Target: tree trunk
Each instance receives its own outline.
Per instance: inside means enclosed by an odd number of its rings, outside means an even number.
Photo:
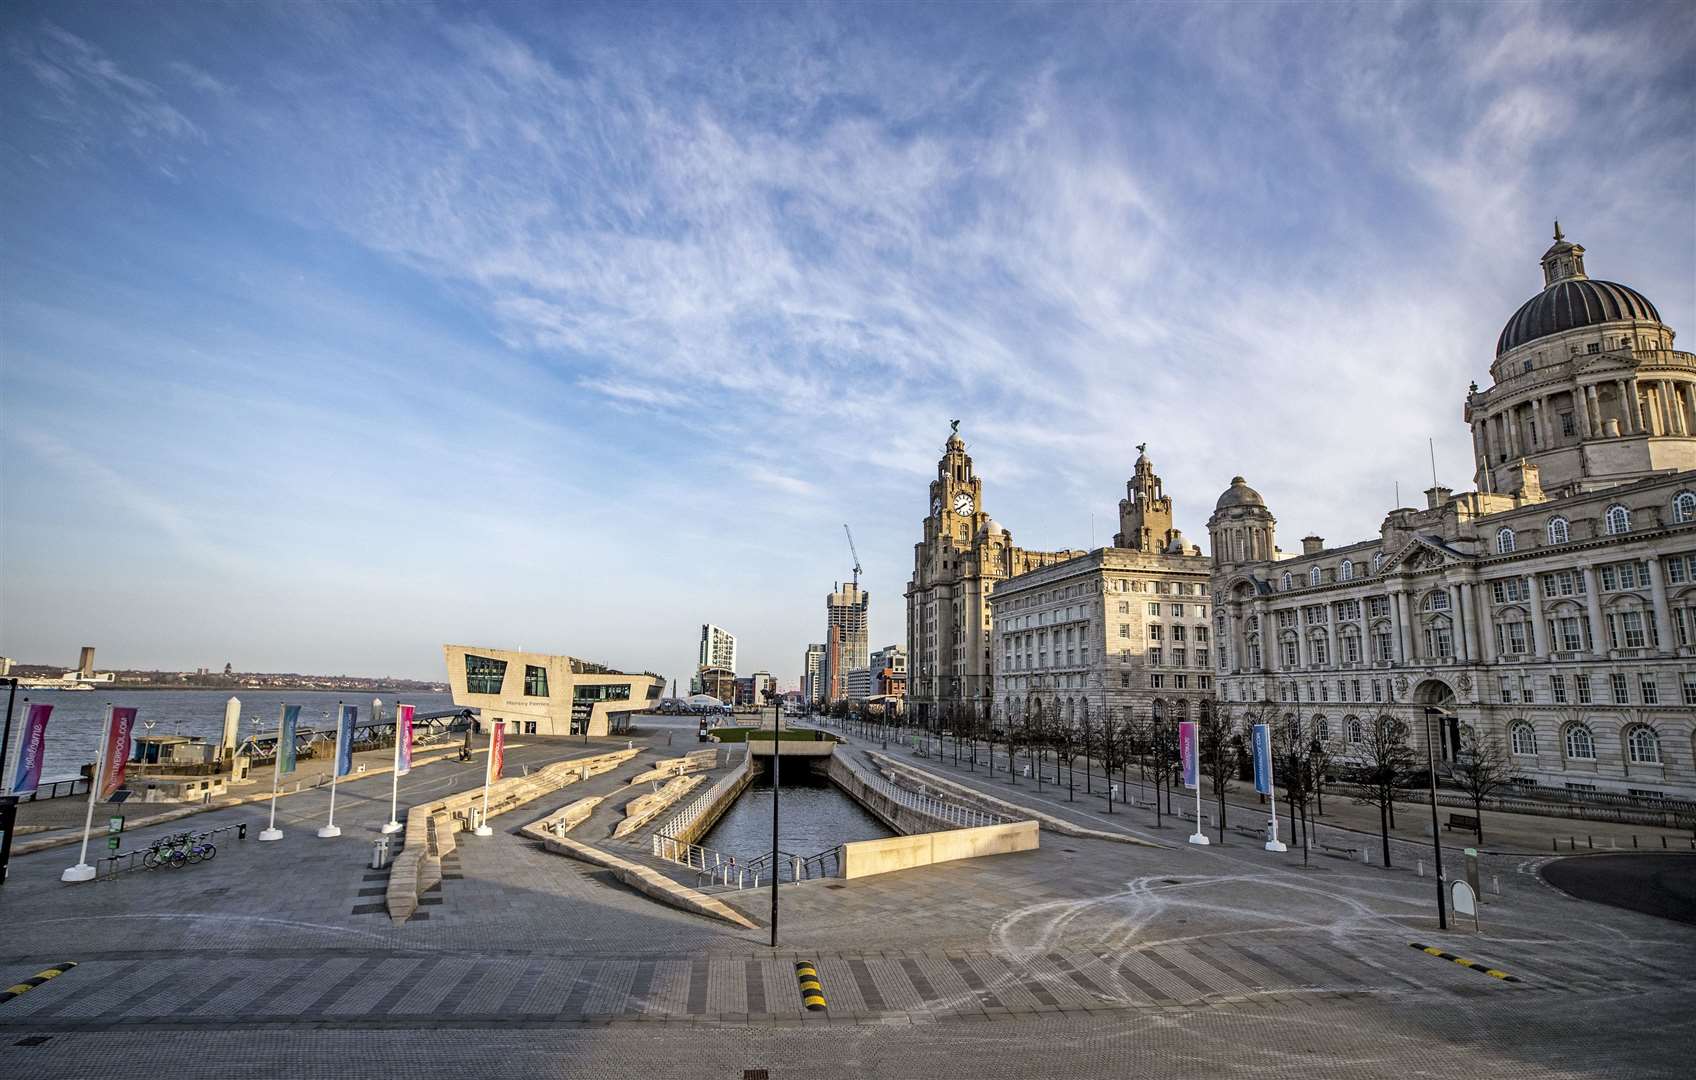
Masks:
[[[1474,817],[1476,824],[1475,828],[1477,843],[1481,848],[1483,844],[1482,821],[1482,797],[1474,797],[1474,808],[1475,812]]]

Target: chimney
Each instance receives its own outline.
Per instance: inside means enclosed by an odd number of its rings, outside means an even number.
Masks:
[[[79,663],[79,673],[83,678],[91,677],[94,673],[94,664],[95,646],[82,646]]]
[[[1452,494],[1453,490],[1441,485],[1436,485],[1425,490],[1428,502],[1428,509],[1437,509],[1447,504]]]
[[[1544,495],[1540,483],[1540,467],[1521,458],[1510,470],[1517,475],[1517,482],[1512,493],[1520,503],[1536,503],[1544,500]]]
[[[1322,551],[1324,546],[1323,538],[1314,535],[1310,535],[1302,538],[1302,550],[1304,555],[1309,555],[1318,553]]]

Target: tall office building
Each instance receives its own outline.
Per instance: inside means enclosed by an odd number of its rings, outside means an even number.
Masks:
[[[846,674],[849,670],[867,666],[869,657],[868,620],[869,593],[852,583],[845,585],[838,584],[837,589],[827,597],[827,636],[825,660],[823,700],[828,703],[847,697]]]
[[[822,676],[826,652],[825,644],[809,644],[805,653],[801,686],[804,700],[810,704],[816,704],[821,700],[823,687]]]
[[[719,668],[731,671],[736,671],[736,638],[724,629],[712,624],[702,624],[701,628],[698,655],[698,668]]]

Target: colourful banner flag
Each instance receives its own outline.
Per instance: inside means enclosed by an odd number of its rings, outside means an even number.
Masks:
[[[412,761],[413,741],[413,717],[416,708],[412,705],[399,705],[397,708],[396,721],[397,754],[396,763],[396,775],[401,776],[407,775],[410,771]]]
[[[1185,788],[1199,789],[1199,765],[1197,732],[1198,724],[1193,721],[1184,721],[1179,723],[1179,750],[1182,768],[1182,783]]]
[[[118,707],[110,709],[110,723],[106,734],[105,773],[99,796],[101,801],[109,800],[124,784],[133,730],[138,709],[134,707]]]
[[[1268,724],[1255,724],[1252,730],[1252,738],[1255,790],[1261,794],[1272,794],[1272,774],[1270,728]]]
[[[281,705],[280,711],[277,748],[276,746],[278,775],[291,773],[296,769],[297,739],[297,730],[301,706],[297,705]]]
[[[53,708],[52,704],[30,704],[21,732],[16,771],[10,794],[22,795],[33,793],[38,786],[44,758],[45,732]]]
[[[496,721],[493,728],[490,753],[491,757],[489,769],[490,781],[497,780],[501,777],[504,764],[504,736],[505,726],[504,722]]]
[[[358,709],[353,705],[341,705],[337,728],[337,754],[334,773],[336,777],[347,775],[352,771],[352,763],[354,732]]]

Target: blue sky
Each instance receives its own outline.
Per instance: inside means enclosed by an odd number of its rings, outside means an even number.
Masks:
[[[1429,483],[1428,436],[1444,483],[1470,487],[1470,439],[1459,414],[1468,381],[1486,379],[1499,326],[1541,283],[1537,262],[1557,215],[1597,275],[1646,293],[1676,330],[1696,334],[1696,24],[1687,5],[458,5],[10,5],[0,15],[0,255],[0,654],[67,663],[88,642],[108,665],[440,675],[444,640],[560,651],[686,678],[702,620],[739,634],[743,663],[794,680],[805,643],[822,638],[824,596],[852,565],[840,525],[852,522],[872,593],[873,646],[902,639],[904,589],[939,448],[956,416],[985,481],[985,506],[1026,547],[1088,546],[1108,541],[1137,444],[1146,440],[1192,540],[1232,474],[1244,473],[1278,514],[1283,547],[1312,531],[1338,542],[1373,535],[1399,481],[1405,504]]]

